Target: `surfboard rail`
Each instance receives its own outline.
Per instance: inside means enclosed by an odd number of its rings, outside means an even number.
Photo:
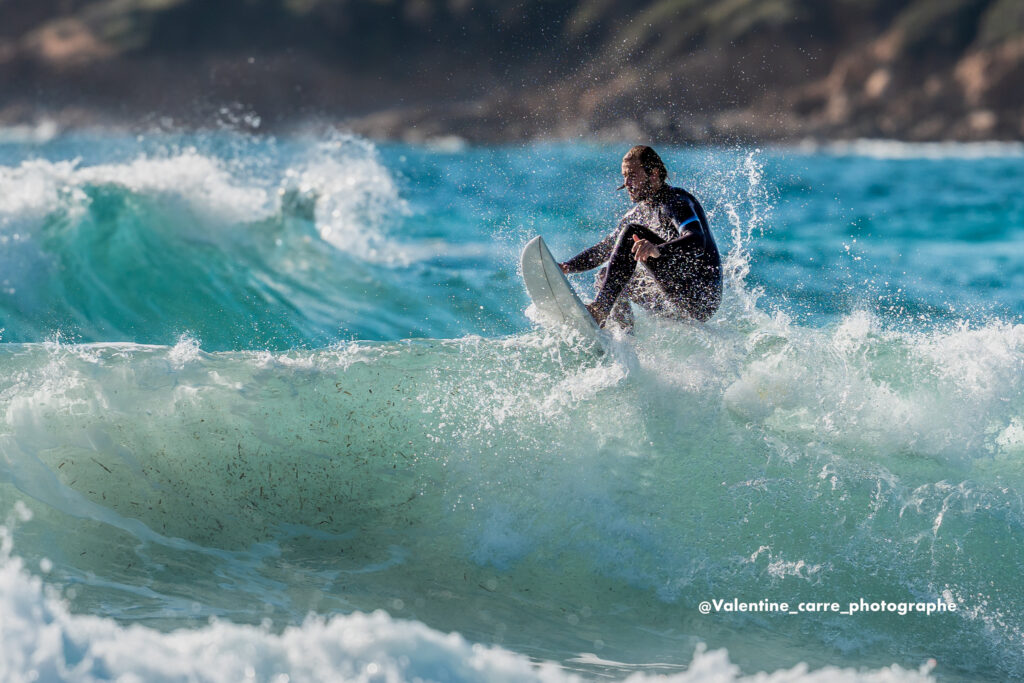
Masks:
[[[583,303],[551,254],[542,236],[537,236],[528,242],[521,253],[521,267],[524,283],[537,312],[540,323],[547,328],[568,327],[578,332],[587,339],[604,344],[608,335],[600,328]]]

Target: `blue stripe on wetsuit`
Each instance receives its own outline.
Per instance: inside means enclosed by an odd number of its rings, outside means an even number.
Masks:
[[[680,232],[684,228],[691,223],[696,222],[700,220],[698,216],[694,214],[694,216],[680,224],[679,224],[678,228]]]

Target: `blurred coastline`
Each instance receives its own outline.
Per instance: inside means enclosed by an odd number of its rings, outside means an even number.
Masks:
[[[640,4],[623,0],[526,1],[411,0],[7,0],[0,5],[0,125],[39,132],[82,127],[157,129],[225,127],[273,132],[315,125],[342,129],[375,138],[419,142],[452,136],[477,144],[542,139],[646,140],[669,143],[828,140],[883,138],[912,141],[1024,140],[1024,4],[1017,0],[729,0],[657,0]]]

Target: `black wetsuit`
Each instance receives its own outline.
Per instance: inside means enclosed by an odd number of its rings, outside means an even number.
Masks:
[[[568,272],[583,272],[609,261],[595,304],[602,317],[607,315],[624,289],[629,299],[650,310],[672,317],[687,317],[702,321],[709,319],[719,307],[722,293],[721,260],[702,207],[693,195],[682,189],[664,185],[652,198],[638,203],[624,215],[614,231],[601,242],[564,263]],[[632,279],[639,263],[631,253],[634,235],[656,244],[661,256],[647,259],[644,264],[660,290],[661,297],[634,290]]]

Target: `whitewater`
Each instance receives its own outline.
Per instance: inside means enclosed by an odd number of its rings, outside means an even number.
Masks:
[[[726,295],[720,312],[704,326],[639,317],[634,336],[617,336],[611,354],[533,324],[517,266],[519,249],[539,233],[562,260],[603,238],[629,204],[618,186],[619,146],[567,141],[510,147],[379,144],[341,134],[147,133],[8,130],[0,139],[0,680],[36,680],[467,680],[891,681],[1004,679],[1024,677],[1024,548],[1019,540],[1024,520],[1024,271],[1016,244],[1024,227],[1024,148],[1018,145],[912,145],[877,141],[783,148],[663,148],[671,179],[701,197],[726,262]],[[954,604],[944,613],[725,610],[725,603],[853,603]],[[587,297],[594,278],[584,273],[572,281]]]

